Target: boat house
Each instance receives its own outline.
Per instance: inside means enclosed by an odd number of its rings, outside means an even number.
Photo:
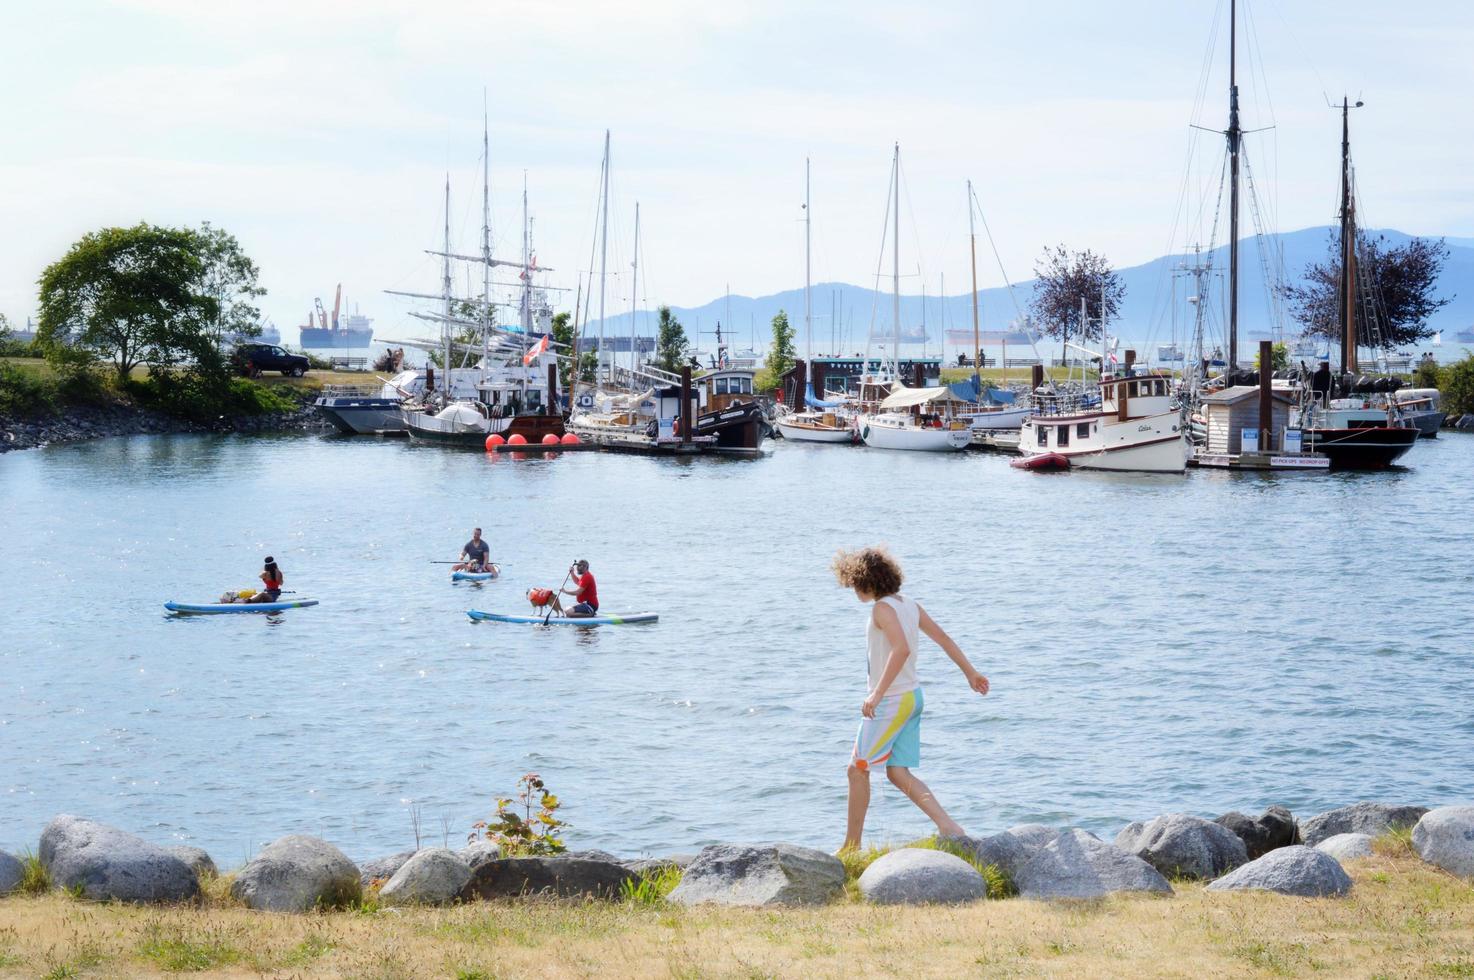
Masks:
[[[1261,389],[1256,386],[1236,386],[1205,396],[1201,401],[1206,428],[1205,454],[1217,456],[1236,456],[1244,453],[1243,434],[1245,428],[1257,433],[1260,423],[1259,413]],[[1282,435],[1288,424],[1293,401],[1285,392],[1276,390],[1271,394],[1271,433],[1259,433],[1257,445],[1248,446],[1248,452],[1283,452]]]

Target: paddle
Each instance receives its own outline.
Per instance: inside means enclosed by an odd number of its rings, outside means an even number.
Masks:
[[[561,607],[561,596],[563,593],[563,588],[567,583],[573,571],[573,566],[570,566],[563,582],[555,593],[553,601],[548,604],[548,612],[546,613],[543,625],[548,625],[556,605]]]
[[[429,560],[429,563],[436,564],[461,564],[464,562],[458,561]],[[485,564],[494,564],[499,566],[504,566],[508,563],[502,562],[497,562],[489,561]]]

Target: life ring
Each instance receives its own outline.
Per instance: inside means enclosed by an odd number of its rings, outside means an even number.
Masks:
[[[672,436],[681,436],[681,421],[679,417],[677,417],[672,420]]]

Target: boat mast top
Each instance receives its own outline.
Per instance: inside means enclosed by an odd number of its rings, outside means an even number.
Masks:
[[[639,201],[635,202],[634,242],[632,262],[632,277],[631,288],[629,337],[630,341],[630,361],[631,383],[633,388],[633,379],[637,369],[636,356],[635,328],[638,287],[639,230]]]
[[[1236,78],[1236,0],[1230,0],[1230,55],[1229,120],[1226,135],[1230,160],[1230,232],[1229,255],[1229,311],[1228,362],[1226,370],[1230,374],[1237,369],[1238,327],[1238,273],[1240,189],[1239,158],[1242,134],[1239,115],[1239,96]]]
[[[972,313],[974,340],[974,368],[981,382],[980,326],[979,301],[976,272],[976,245],[972,185],[969,178],[967,185],[971,266],[972,304]]]
[[[899,364],[899,350],[901,334],[899,285],[899,144],[897,141],[894,148],[893,173],[894,223],[893,230],[893,314],[895,339],[893,349],[893,382],[900,383]]]
[[[610,132],[606,129],[606,134],[602,172],[601,211],[599,316],[600,320],[600,338],[598,357],[601,362],[604,357],[605,319],[605,309],[607,270],[608,193],[610,161]],[[598,371],[594,373],[597,379]]]
[[[486,93],[484,88],[483,95],[483,220],[481,248],[483,263],[483,286],[481,319],[483,344],[481,382],[486,382],[486,371],[490,356],[490,339],[492,331],[492,302],[490,298],[490,275],[492,266],[490,214],[489,203],[489,125],[487,116]]]
[[[1343,117],[1343,136],[1341,150],[1341,213],[1340,217],[1341,255],[1341,289],[1338,301],[1341,331],[1340,373],[1359,372],[1359,362],[1357,352],[1358,342],[1355,319],[1356,296],[1355,241],[1356,234],[1349,146],[1349,110],[1364,105],[1360,100],[1353,104],[1343,95],[1342,113]]]
[[[450,265],[450,193],[449,176],[447,172],[445,183],[444,252],[442,278],[442,296],[445,320],[442,324],[442,338],[444,353],[440,398],[442,405],[449,401],[449,382],[451,367],[451,341],[450,326],[453,316],[452,283]]]
[[[805,219],[805,315],[807,371],[812,370],[812,318],[811,295],[811,217],[810,194],[810,161],[806,156],[805,167],[805,200],[804,205]]]

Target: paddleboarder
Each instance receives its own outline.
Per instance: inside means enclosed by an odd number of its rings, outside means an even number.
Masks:
[[[916,671],[916,653],[921,632],[936,642],[963,673],[972,689],[985,696],[989,689],[989,680],[974,668],[955,641],[915,601],[900,594],[903,576],[897,561],[882,548],[866,548],[856,552],[839,552],[832,565],[838,583],[853,590],[861,602],[874,604],[867,625],[869,691],[861,706],[862,716],[848,769],[849,792],[847,830],[842,850],[859,848],[870,797],[870,772],[884,765],[888,779],[932,819],[942,837],[965,836],[963,828],[948,815],[927,786],[910,771],[920,763],[920,724],[924,699]]]
[[[460,561],[454,565],[452,571],[486,572],[490,570],[489,555],[489,546],[482,538],[482,530],[479,526],[473,529],[471,539],[464,545],[460,554]]]
[[[575,596],[576,604],[565,612],[559,597],[554,596],[554,609],[561,615],[571,618],[591,617],[597,614],[599,607],[596,583],[587,560],[579,560],[574,563],[564,581],[571,582],[574,588],[560,587],[560,594]]]
[[[264,561],[264,567],[259,577],[263,584],[263,590],[258,592],[245,601],[251,603],[275,602],[279,600],[284,582],[284,578],[280,569],[272,556],[267,556]]]

